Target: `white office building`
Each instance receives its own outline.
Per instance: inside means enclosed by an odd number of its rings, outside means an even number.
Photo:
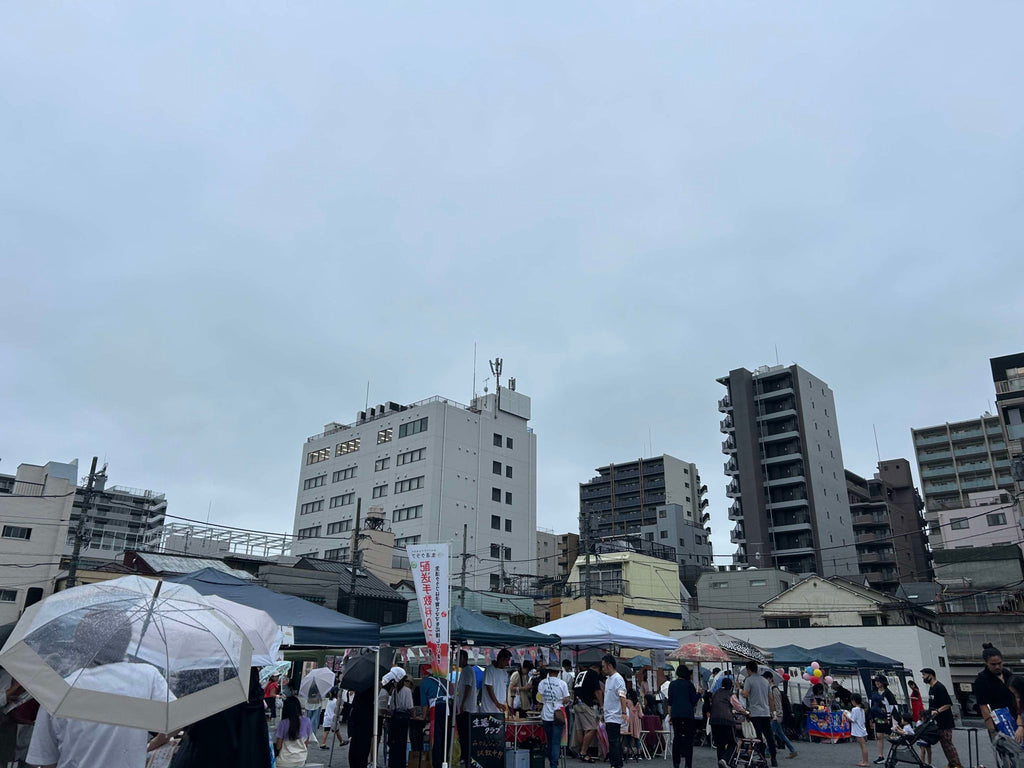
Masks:
[[[295,514],[293,555],[350,560],[350,542],[360,501],[363,519],[370,506],[384,508],[385,519],[396,536],[396,556],[402,556],[407,544],[449,542],[454,557],[463,550],[463,526],[467,526],[466,550],[475,557],[468,562],[468,589],[497,589],[524,575],[536,575],[536,437],[528,425],[531,405],[528,397],[502,386],[498,392],[475,398],[469,407],[438,395],[406,406],[391,402],[360,412],[352,424],[331,423],[303,444]],[[452,557],[452,579],[457,580],[462,558]]]

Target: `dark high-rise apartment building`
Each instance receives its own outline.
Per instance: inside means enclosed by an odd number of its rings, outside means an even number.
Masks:
[[[872,588],[894,593],[901,583],[930,581],[934,576],[925,528],[925,521],[921,514],[923,503],[913,483],[910,461],[904,458],[881,461],[873,478],[867,479],[847,470],[845,474],[860,572]]]
[[[730,534],[737,547],[733,562],[760,567],[784,567],[796,573],[856,576],[859,571],[833,394],[825,382],[796,365],[748,369],[740,368],[717,380],[729,390],[718,406],[725,415],[720,427],[726,438],[721,447],[726,457],[727,495],[733,499],[728,518],[737,523]]]
[[[1024,459],[1024,352],[990,359],[990,363],[996,394],[996,403],[1007,444],[1010,462],[1019,464],[1016,490],[1020,492],[1023,486],[1020,475],[1024,468],[1019,465]]]
[[[668,455],[598,467],[596,476],[580,486],[580,534],[591,542],[621,536],[637,536],[674,551],[684,579],[694,582],[702,569],[712,566],[710,516],[707,511],[706,486],[702,483],[695,464]]]

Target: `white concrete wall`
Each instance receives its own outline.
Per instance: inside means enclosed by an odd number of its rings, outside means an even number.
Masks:
[[[41,588],[44,597],[52,593],[59,560],[68,534],[68,524],[73,506],[77,475],[77,462],[66,464],[52,462],[44,466],[23,464],[18,467],[13,493],[0,495],[0,531],[4,525],[31,529],[29,540],[0,537],[0,561],[7,567],[0,567],[0,588],[6,597],[13,592],[14,600],[0,601],[0,624],[16,621],[24,610],[28,589]]]

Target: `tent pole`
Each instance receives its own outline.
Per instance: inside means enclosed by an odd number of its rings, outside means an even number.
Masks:
[[[374,682],[373,719],[372,744],[373,766],[376,768],[377,764],[378,739],[379,735],[379,710],[378,703],[380,679],[379,677],[380,665],[380,648],[378,645],[375,649],[376,657],[373,678]]]

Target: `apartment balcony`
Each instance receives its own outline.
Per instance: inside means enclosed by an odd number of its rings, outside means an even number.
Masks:
[[[984,461],[971,461],[958,463],[957,472],[962,475],[964,474],[976,472],[984,472],[991,473],[992,465],[988,460]]]
[[[791,557],[806,554],[813,554],[814,550],[813,540],[809,537],[801,537],[790,540],[782,540],[776,539],[775,545],[776,555],[781,556],[784,554]]]
[[[954,455],[958,458],[987,455],[988,449],[984,443],[979,443],[979,444],[957,447],[954,451]]]
[[[951,439],[955,442],[956,441],[980,438],[983,434],[982,430],[979,428],[956,431],[952,431],[950,435]]]
[[[796,484],[804,483],[806,479],[802,472],[798,474],[786,475],[767,479],[765,484],[769,487],[779,487]]]
[[[756,399],[763,401],[773,400],[789,396],[794,396],[795,392],[790,382],[785,381],[778,385],[767,385],[763,388],[756,385]]]
[[[922,478],[946,477],[955,475],[956,471],[952,465],[945,465],[947,466],[923,468],[920,473]]]
[[[590,578],[589,593],[591,597],[604,596],[630,596],[629,582],[620,578],[616,579],[602,579]],[[575,582],[567,582],[562,589],[562,596],[568,598],[581,598],[587,596],[587,581],[577,581]]]
[[[924,482],[924,489],[925,493],[938,493],[957,490],[957,482]]]
[[[770,443],[783,441],[799,437],[799,431],[796,424],[794,423],[785,426],[784,428],[774,431],[768,432],[760,437],[760,443]]]
[[[734,436],[730,434],[725,441],[722,442],[722,453],[732,453],[736,451],[736,445]]]
[[[733,501],[728,510],[728,520],[735,521],[742,520],[743,516],[741,499],[738,498]]]
[[[965,490],[976,490],[995,489],[995,485],[992,480],[990,474],[984,477],[968,480],[961,480],[960,487]]]
[[[701,500],[698,506],[700,510],[702,510],[706,509],[709,505],[709,500],[706,498],[701,498]]]
[[[778,501],[772,501],[769,506],[773,512],[777,510],[792,509],[804,507],[807,507],[809,503],[807,497],[796,497],[792,498],[789,498]]]
[[[915,439],[915,445],[920,446],[937,445],[944,444],[949,442],[949,437],[944,431],[942,434],[925,436],[919,434]]]
[[[794,404],[784,401],[776,405],[766,407],[757,417],[758,421],[766,422],[787,417],[796,418],[797,414]]]
[[[860,553],[858,558],[860,563],[869,564],[890,564],[895,565],[897,561],[896,556],[894,551],[880,551],[874,552]]]
[[[950,450],[941,450],[932,452],[924,453],[919,456],[920,462],[928,462],[952,458],[952,454]]]
[[[732,406],[731,397],[727,395],[718,401],[718,410],[723,413],[727,413],[728,411],[732,410]]]
[[[580,499],[591,499],[605,497],[609,497],[611,492],[609,483],[598,486],[581,486],[580,491]]]
[[[859,526],[868,527],[873,526],[884,525],[889,526],[888,516],[883,513],[867,512],[862,513],[854,513],[852,516],[852,523],[855,528]]]
[[[706,484],[701,484],[697,494],[702,496],[708,493],[708,487]],[[698,481],[699,483],[699,479],[698,477]]]
[[[733,476],[738,474],[738,463],[735,456],[731,456],[723,465],[725,474]]]
[[[745,534],[742,525],[738,525],[730,531],[730,541],[733,543],[739,543],[745,541]]]
[[[731,416],[727,414],[724,419],[720,422],[720,431],[727,434],[733,431],[735,429],[733,420]]]
[[[803,460],[803,454],[799,451],[794,451],[771,456],[765,456],[763,459],[763,463],[768,466]]]
[[[710,522],[710,513],[705,512],[700,519],[701,525],[705,525]]]
[[[869,570],[864,576],[869,585],[876,588],[880,586],[894,583],[898,583],[898,572],[893,569]]]
[[[726,493],[727,497],[732,498],[738,498],[741,494],[739,481],[734,478],[727,486]]]
[[[892,539],[891,532],[888,531],[884,532],[864,532],[855,534],[855,543],[859,545],[864,545],[878,543],[891,543]]]

